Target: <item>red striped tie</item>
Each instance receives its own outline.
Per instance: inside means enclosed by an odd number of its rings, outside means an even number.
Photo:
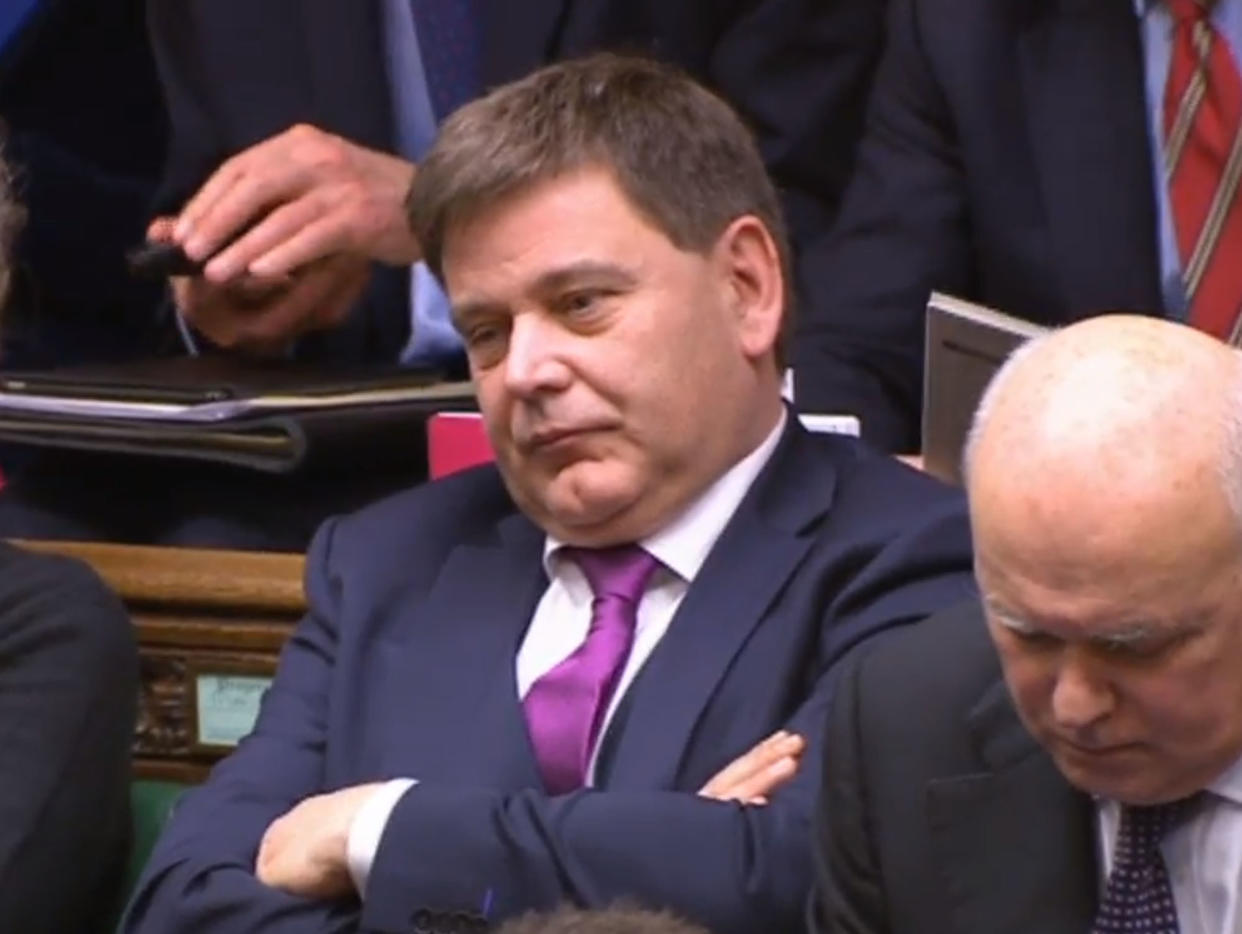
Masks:
[[[1215,0],[1165,0],[1175,22],[1171,60],[1164,102],[1164,126],[1166,175],[1191,324],[1236,345],[1242,334],[1242,202],[1239,198],[1239,181],[1242,176],[1242,80],[1227,43],[1208,19]]]

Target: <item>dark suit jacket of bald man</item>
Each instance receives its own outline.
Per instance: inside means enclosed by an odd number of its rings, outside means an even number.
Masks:
[[[824,745],[826,756],[816,828],[817,886],[810,913],[814,934],[1064,934],[1090,930],[1098,896],[1095,815],[1090,797],[1073,789],[1021,724],[1006,688],[979,604],[972,602],[932,617],[919,626],[885,634],[862,648],[843,670]]]

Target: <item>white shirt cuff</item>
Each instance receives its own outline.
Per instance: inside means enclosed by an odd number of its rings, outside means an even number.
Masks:
[[[393,810],[406,792],[418,782],[412,779],[401,778],[388,781],[371,795],[357,812],[350,826],[347,842],[347,862],[349,872],[360,898],[364,896],[368,878],[386,826]]]

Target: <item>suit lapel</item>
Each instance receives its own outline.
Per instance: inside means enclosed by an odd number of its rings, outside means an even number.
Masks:
[[[684,757],[690,749],[696,723],[732,661],[754,629],[766,618],[768,608],[800,563],[813,541],[805,531],[828,510],[833,494],[832,474],[810,445],[803,429],[792,416],[779,446],[717,542],[681,604],[667,632],[625,698],[624,716],[615,717],[605,741],[611,766],[602,783],[610,787],[673,787]]]
[[[482,61],[484,87],[489,88],[523,76],[549,61],[563,22],[569,0],[475,0],[483,12]]]
[[[391,652],[392,682],[397,685],[391,728],[396,738],[388,743],[394,757],[385,764],[387,773],[446,781],[481,781],[499,788],[539,787],[540,782],[516,687],[514,659],[536,605],[547,584],[542,568],[543,533],[523,516],[516,514],[502,521],[494,538],[454,548],[432,588],[400,628],[413,634],[397,652]]]
[[[1157,311],[1162,308],[1158,271],[1157,226],[1140,33],[1131,0],[1031,0],[1019,41],[1019,57],[1029,119],[1029,131],[1050,228],[1049,240],[1066,305],[1074,314],[1110,308]]]
[[[386,71],[380,0],[302,0],[290,23],[301,19],[305,25],[307,51],[317,117],[335,132],[370,148],[391,152],[395,147],[391,95]]]
[[[984,934],[1012,930],[1063,932],[1089,930],[1095,910],[1097,889],[1093,811],[1089,798],[1069,787],[1046,754],[1026,734],[1010,704],[1004,683],[998,681],[972,713],[970,725],[981,755],[992,771],[933,782],[927,787],[930,828],[951,907],[954,934]]]

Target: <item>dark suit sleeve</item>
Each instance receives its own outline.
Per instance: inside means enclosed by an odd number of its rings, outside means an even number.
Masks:
[[[148,28],[169,122],[169,135],[164,171],[155,200],[156,214],[175,214],[228,155],[211,114],[211,98],[199,52],[196,15],[199,5],[181,0],[146,0]],[[297,28],[299,24],[291,23],[289,28]]]
[[[52,934],[89,930],[114,911],[129,830],[130,753],[137,695],[137,654],[131,625],[122,605],[86,567],[67,559],[29,554],[0,545],[0,921],[0,930]]]
[[[918,0],[893,0],[887,48],[881,60],[855,172],[834,229],[802,254],[798,269],[802,303],[793,352],[797,406],[804,411],[857,414],[861,419],[863,436],[886,451],[918,451],[921,407],[925,305],[931,288],[965,294],[973,278],[964,166],[960,162],[952,119],[920,37]]]
[[[907,521],[906,530],[858,560],[845,582],[822,607],[817,678],[803,689],[804,700],[785,727],[806,737],[809,745],[795,780],[777,792],[768,807],[748,808],[705,800],[685,791],[584,791],[553,799],[530,790],[505,794],[488,789],[417,784],[404,795],[390,817],[368,880],[363,923],[388,931],[423,909],[469,910],[488,903],[500,917],[570,901],[597,908],[625,896],[693,918],[717,934],[763,934],[800,929],[811,884],[810,824],[819,787],[822,737],[838,671],[835,665],[855,644],[883,629],[917,620],[970,593],[968,535],[963,512],[954,500],[942,503],[923,522]]]
[[[808,927],[813,934],[883,934],[889,930],[884,913],[883,893],[875,856],[868,835],[868,804],[860,724],[859,695],[862,662],[868,647],[864,647],[847,660],[837,689],[824,742],[825,757],[821,791],[816,808],[814,835],[816,879],[810,906]]]
[[[253,873],[261,837],[270,823],[304,798],[324,791],[323,754],[329,687],[336,645],[336,588],[323,569],[335,523],[329,522],[318,534],[308,556],[311,610],[284,649],[275,682],[265,695],[254,731],[212,774],[207,784],[186,794],[152,855],[130,905],[123,930],[148,934],[177,934],[193,932],[288,934],[345,934],[357,929],[357,901],[351,898],[334,903],[315,902],[268,888]]]
[[[748,0],[730,15],[728,25],[714,46],[709,67],[711,83],[740,111],[755,132],[765,163],[780,189],[793,242],[799,245],[824,232],[835,213],[853,166],[854,154],[862,131],[866,98],[883,39],[884,3],[879,0]]]

